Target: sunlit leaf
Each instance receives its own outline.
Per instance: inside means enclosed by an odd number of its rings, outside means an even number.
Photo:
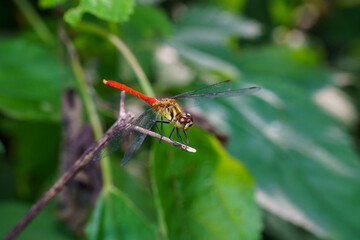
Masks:
[[[79,6],[68,10],[64,15],[64,17],[65,21],[71,25],[76,25],[81,19],[84,12],[84,10]]]
[[[156,230],[154,226],[147,222],[144,218],[131,202],[118,190],[114,188],[108,188],[103,191],[97,201],[97,203],[91,219],[86,228],[86,233],[89,239],[95,240],[96,239],[122,239],[126,240],[139,239],[156,239]]]
[[[259,239],[261,230],[261,220],[259,210],[254,200],[254,183],[250,175],[242,164],[234,159],[225,152],[218,141],[207,133],[195,128],[190,132],[191,146],[197,149],[197,153],[191,153],[163,144],[156,144],[152,159],[152,176],[154,180],[153,184],[158,202],[158,211],[160,217],[161,233],[171,239]]]
[[[93,14],[99,18],[103,20],[115,22],[122,22],[127,21],[130,15],[132,14],[135,4],[134,0],[111,0],[107,1],[97,0],[81,0],[79,5],[75,8],[69,10],[65,15],[65,20],[70,24],[75,25],[81,18],[83,13],[88,12]]]

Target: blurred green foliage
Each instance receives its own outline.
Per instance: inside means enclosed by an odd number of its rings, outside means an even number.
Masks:
[[[236,88],[255,85],[263,87],[261,91],[253,95],[234,98],[212,100],[195,110],[207,117],[214,127],[230,136],[224,148],[214,136],[196,127],[188,131],[191,146],[197,148],[197,153],[187,153],[165,143],[146,141],[130,163],[120,168],[121,153],[116,153],[112,162],[113,183],[102,190],[93,209],[89,209],[89,220],[83,236],[92,239],[353,239],[360,235],[360,192],[359,133],[360,13],[360,4],[355,1],[226,0],[189,1],[149,1],[145,4],[129,0],[115,1],[15,0],[6,2],[1,10],[0,65],[0,162],[1,189],[0,210],[2,219],[9,219],[0,223],[0,234],[4,235],[54,181],[58,175],[64,134],[60,130],[69,123],[64,122],[61,101],[64,91],[70,87],[78,89],[85,88],[100,117],[107,126],[114,122],[119,93],[101,84],[103,78],[116,80],[141,91],[138,76],[124,56],[124,51],[114,46],[110,38],[120,38],[138,61],[154,89],[160,95],[173,95],[226,79],[232,79]],[[57,239],[80,238],[55,219],[55,204],[50,204],[21,235],[19,239]],[[74,45],[87,81],[82,83],[74,80],[79,77],[79,70],[75,67],[59,30],[64,26],[57,22],[66,21],[64,29]],[[140,100],[127,96],[127,111],[137,113],[145,110],[135,104]],[[90,112],[82,108],[83,121],[88,122]],[[97,33],[88,28],[99,29],[109,34]]]
[[[59,231],[60,226],[61,225],[52,220],[54,218],[53,211],[54,206],[55,205],[51,204],[44,209],[30,224],[28,228],[23,231],[21,237],[18,239],[48,239],[61,240],[68,239],[72,236],[66,231]],[[3,237],[14,225],[28,210],[32,205],[14,201],[2,201],[0,205],[0,217],[5,220],[0,224],[0,233]]]
[[[60,72],[59,63],[54,49],[45,47],[38,43],[29,41],[25,38],[13,37],[1,38],[0,48],[1,52],[8,53],[3,55],[0,60],[1,67],[0,74],[0,83],[1,87],[0,94],[0,107],[2,111],[7,113],[10,117],[26,120],[34,119],[41,120],[59,121],[60,113],[60,103],[61,85],[65,83],[60,81],[61,77],[67,78]]]

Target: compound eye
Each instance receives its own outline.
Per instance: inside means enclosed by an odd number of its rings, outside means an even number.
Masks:
[[[179,122],[182,124],[186,123],[186,118],[182,116],[179,118]]]

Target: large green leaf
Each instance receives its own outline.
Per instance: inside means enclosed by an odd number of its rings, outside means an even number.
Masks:
[[[106,188],[101,194],[98,200],[94,211],[90,221],[86,227],[86,231],[88,238],[93,240],[98,239],[104,240],[107,239],[126,239],[130,240],[135,239],[156,239],[156,228],[152,224],[148,223],[128,199],[118,190],[114,188]]]
[[[111,0],[107,1],[99,0],[81,0],[79,5],[75,8],[73,8],[67,11],[64,17],[66,21],[70,24],[74,25],[80,21],[82,16],[86,11],[93,14],[99,18],[107,21],[118,22],[123,22],[127,20],[133,11],[135,4],[134,0]]]
[[[0,59],[0,111],[12,117],[23,119],[34,119],[59,120],[60,104],[60,88],[66,85],[66,80],[68,71],[64,66],[61,70],[56,56],[56,52],[42,45],[18,38],[9,38],[0,41],[0,51],[7,54],[1,54]]]
[[[152,172],[153,184],[158,205],[158,209],[162,234],[169,239],[259,239],[261,230],[261,220],[259,210],[254,200],[254,184],[252,178],[244,166],[226,153],[218,141],[208,133],[195,128],[190,133],[191,145],[197,149],[197,153],[190,153],[168,145],[156,143],[152,159]]]
[[[129,166],[137,160],[133,158],[130,163],[126,165],[125,168],[121,166],[120,161],[123,156],[123,152],[120,156],[114,157],[115,161],[112,163],[112,167],[114,179],[114,182],[117,188],[131,200],[134,204],[143,214],[150,222],[156,223],[157,221],[155,205],[151,190],[151,187],[148,178],[143,177],[148,177],[147,172],[148,174],[147,168],[141,168],[138,166],[136,166],[138,170],[135,173],[128,170],[135,167]],[[141,165],[144,164],[144,160],[149,154],[145,151],[141,151],[134,156],[138,159]],[[146,146],[142,146],[142,150],[143,148]],[[144,170],[140,172],[140,169]]]
[[[254,175],[258,183],[259,189],[258,199],[264,208],[292,222],[305,228],[322,237],[334,237],[338,239],[350,239],[355,235],[359,234],[360,219],[351,217],[355,211],[360,214],[359,209],[353,209],[358,203],[360,188],[360,178],[357,173],[360,169],[358,158],[342,125],[337,122],[319,108],[313,101],[311,94],[321,82],[326,81],[327,74],[323,72],[321,80],[316,78],[320,75],[312,68],[303,68],[300,63],[297,69],[302,71],[301,75],[305,75],[310,79],[304,79],[302,86],[298,81],[297,71],[292,72],[294,78],[290,76],[291,71],[287,71],[287,79],[282,76],[283,70],[278,71],[273,70],[272,74],[266,71],[253,74],[251,68],[247,74],[245,65],[250,64],[248,58],[244,65],[238,67],[243,70],[243,81],[255,82],[263,87],[263,91],[257,94],[262,100],[253,96],[244,97],[240,99],[229,99],[217,101],[212,104],[203,106],[204,113],[209,113],[217,125],[232,135],[228,148],[233,155],[242,159]],[[261,66],[272,63],[261,61],[268,58],[266,50],[263,54],[255,53],[250,54],[258,57],[250,60]],[[287,69],[287,65],[293,65],[296,61],[292,58],[281,59],[283,69]],[[217,117],[219,113],[213,109],[221,109],[221,118]],[[305,86],[313,80],[313,86]],[[284,55],[278,54],[279,59]],[[320,74],[322,70],[318,68]]]
[[[316,91],[331,85],[331,73],[317,64],[318,58],[315,53],[305,49],[292,50],[284,47],[270,47],[241,53],[229,48],[220,49],[219,47],[209,45],[207,40],[197,39],[184,43],[181,34],[173,37],[171,43],[187,61],[208,71],[214,71],[213,65],[203,64],[214,58],[226,66],[231,66],[237,74],[239,80],[261,86],[264,89],[255,96],[244,96],[239,99],[220,99],[202,107],[203,111],[214,124],[231,135],[228,149],[231,154],[244,162],[256,179],[259,189],[257,198],[264,208],[276,215],[308,230],[322,238],[351,239],[360,234],[360,218],[353,216],[360,216],[359,200],[360,186],[360,162],[344,126],[322,110],[314,101]],[[220,73],[227,75],[227,69],[216,68]],[[184,28],[180,24],[179,29]]]

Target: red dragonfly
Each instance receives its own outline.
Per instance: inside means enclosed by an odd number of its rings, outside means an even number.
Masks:
[[[193,124],[192,114],[182,111],[176,100],[188,98],[193,98],[197,100],[205,98],[230,97],[253,93],[262,89],[258,87],[253,87],[237,89],[231,89],[230,79],[228,80],[211,85],[195,90],[180,94],[170,98],[163,98],[159,100],[155,98],[149,97],[123,84],[110,80],[105,80],[104,78],[103,83],[111,87],[125,91],[143,100],[151,106],[151,108],[147,110],[136,119],[131,122],[131,124],[149,130],[157,123],[161,123],[161,132],[157,125],[156,126],[162,135],[162,124],[165,123],[174,125],[169,137],[170,139],[175,129],[177,133],[177,137],[185,144],[180,134],[179,129],[182,130],[186,139],[186,145],[189,144],[186,132]],[[95,153],[95,159],[99,159],[113,152],[125,143],[125,154],[121,163],[122,165],[126,164],[140,147],[146,136],[146,134],[138,132],[131,128],[123,129],[125,128],[117,130],[119,131],[105,144],[106,150],[102,149],[97,153]],[[167,121],[163,121],[164,117]]]

